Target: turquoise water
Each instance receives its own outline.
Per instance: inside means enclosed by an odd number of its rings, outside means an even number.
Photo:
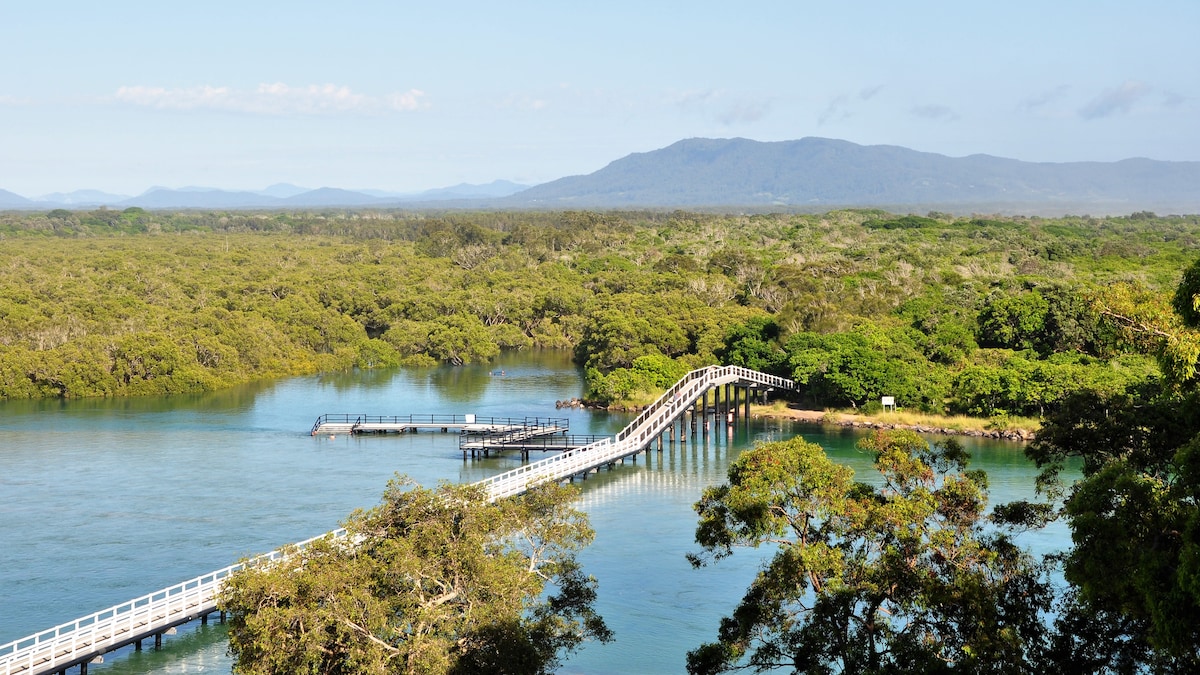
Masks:
[[[254,554],[333,529],[352,509],[374,505],[388,479],[399,471],[425,483],[474,481],[520,464],[515,457],[463,460],[455,434],[311,437],[308,430],[321,413],[404,415],[415,413],[567,417],[573,434],[611,434],[623,427],[631,416],[555,408],[555,401],[579,396],[583,381],[564,353],[509,354],[490,366],[357,373],[289,379],[195,397],[0,403],[0,644],[208,572]],[[683,556],[693,549],[694,503],[705,486],[722,482],[729,460],[756,441],[803,435],[860,472],[870,471],[869,459],[852,448],[858,434],[776,422],[755,422],[729,433],[722,427],[707,437],[671,446],[583,482],[580,506],[589,512],[598,537],[581,558],[600,583],[598,608],[616,634],[615,643],[588,646],[566,661],[561,673],[679,673],[687,650],[713,638],[720,617],[734,606],[765,552],[742,551],[712,567],[694,571]],[[89,673],[229,673],[223,627],[193,624],[166,639],[163,651],[119,651]],[[1014,444],[972,443],[977,467],[989,470],[995,501],[1030,495],[1034,472]],[[1029,537],[1031,547],[1049,551],[1067,540],[1061,529]]]

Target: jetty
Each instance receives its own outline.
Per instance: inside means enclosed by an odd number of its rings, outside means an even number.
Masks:
[[[663,449],[664,437],[684,439],[689,435],[708,433],[710,424],[731,424],[741,417],[748,418],[751,398],[765,396],[768,391],[795,389],[793,381],[736,366],[711,366],[688,373],[619,433],[582,446],[565,449],[555,455],[475,483],[486,487],[491,501],[523,493],[531,487],[547,481],[571,481],[636,458],[638,454]],[[140,650],[143,641],[153,637],[155,647],[178,626],[198,619],[205,623],[213,613],[219,613],[218,602],[223,581],[244,566],[283,560],[318,539],[346,537],[346,530],[339,529],[224,568],[59,625],[0,646],[0,675],[62,673],[78,665],[80,675],[86,675],[89,663],[102,663],[106,653],[130,645]],[[472,415],[411,418],[370,418],[359,415],[323,415],[314,425],[311,433],[404,433],[421,429],[460,430],[487,423]],[[494,424],[497,434],[518,434],[514,419],[513,429],[500,430],[505,424]],[[524,418],[519,424],[523,429],[531,418]]]
[[[328,414],[318,417],[311,430],[312,435],[413,433],[425,430],[436,430],[444,433],[453,430],[463,433],[523,433],[531,435],[562,433],[568,430],[568,420],[564,418],[525,417],[520,419],[477,416],[473,414],[453,415],[430,414],[399,416],[374,416],[342,413],[338,414]]]

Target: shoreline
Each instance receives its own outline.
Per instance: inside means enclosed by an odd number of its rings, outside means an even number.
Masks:
[[[888,422],[875,417],[843,413],[789,408],[783,411],[763,406],[751,406],[750,417],[756,419],[785,419],[807,424],[848,428],[875,429],[907,429],[921,433],[954,436],[962,436],[1019,442],[1028,442],[1034,439],[1036,432],[1025,429],[992,430],[982,429],[958,429],[927,424],[911,424]]]
[[[961,436],[1027,443],[1035,438],[1036,431],[1028,429],[965,429],[933,424],[914,424],[891,422],[876,417],[837,412],[794,408],[783,410],[773,407],[752,404],[750,415],[751,419],[783,419],[811,425],[866,429],[908,429],[920,433],[953,436]],[[577,407],[628,413],[644,411],[645,405],[615,405],[605,406],[589,405],[579,399],[555,402],[557,408]]]

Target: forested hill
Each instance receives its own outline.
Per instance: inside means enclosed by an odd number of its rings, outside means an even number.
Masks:
[[[509,205],[590,208],[642,206],[694,207],[713,206],[791,206],[825,210],[832,206],[920,206],[952,211],[987,212],[1120,214],[1143,210],[1182,213],[1200,212],[1200,162],[1168,162],[1131,158],[1118,162],[1034,163],[983,155],[955,158],[893,146],[864,146],[844,141],[810,137],[794,141],[760,142],[744,139],[688,139],[656,151],[628,155],[589,175],[567,177],[531,188],[507,199]]]

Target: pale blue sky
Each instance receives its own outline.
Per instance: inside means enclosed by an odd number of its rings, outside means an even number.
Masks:
[[[1167,160],[1200,160],[1200,3],[1196,0],[1088,1],[724,2],[452,2],[227,2],[0,0],[0,187],[28,197],[87,188],[136,195],[152,185],[260,189],[274,183],[406,191],[503,179],[532,184],[592,171],[631,152],[650,151],[689,137],[741,137],[767,141],[819,136],[961,156],[982,153],[1033,161],[1115,160],[1138,156]]]

